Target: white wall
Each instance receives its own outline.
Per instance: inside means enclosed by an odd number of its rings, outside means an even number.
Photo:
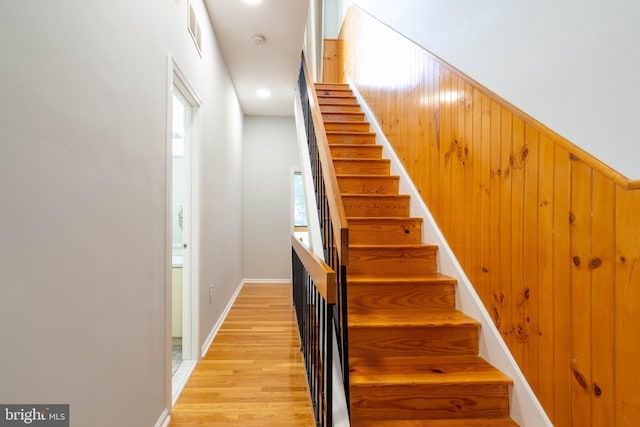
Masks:
[[[340,26],[341,19],[340,18],[340,13],[338,7],[339,0],[324,0],[324,11],[323,9],[324,17],[323,15],[324,23],[324,37],[328,39],[335,39],[339,38]]]
[[[165,231],[167,56],[170,52],[204,102],[203,157],[198,185],[202,198],[202,265],[200,275],[203,283],[216,283],[219,299],[229,296],[242,277],[241,242],[241,150],[242,116],[229,76],[215,44],[200,0],[191,0],[198,10],[204,33],[203,59],[197,55],[186,30],[186,0],[64,0],[53,2],[25,0],[0,2],[0,201],[0,272],[0,366],[4,367],[0,380],[0,403],[70,403],[72,426],[153,426],[167,407],[165,286],[168,272],[165,263]],[[201,297],[201,336],[206,336],[227,302],[209,305],[207,297]]]
[[[195,165],[201,178],[192,190],[200,195],[201,211],[199,220],[200,232],[200,262],[199,279],[200,283],[199,308],[200,323],[199,328],[200,341],[199,349],[206,340],[243,278],[242,251],[242,195],[239,191],[242,187],[243,122],[244,118],[236,93],[207,17],[203,2],[190,0],[200,18],[206,50],[202,60],[190,60],[186,58],[184,62],[190,66],[188,70],[183,69],[190,80],[197,83],[196,89],[205,102],[202,109],[204,126],[203,133],[203,145],[200,150],[200,162]],[[188,35],[181,38],[180,52],[188,52],[193,43]],[[174,16],[178,28],[185,27],[186,15]],[[209,287],[212,283],[214,287],[213,303],[209,303]],[[186,0],[179,0],[184,11]]]
[[[291,196],[292,192],[291,167],[299,168],[299,158],[294,117],[277,117],[247,116],[245,120],[244,135],[244,144],[243,231],[244,265],[245,279],[291,279],[291,245],[290,241],[292,214]]]
[[[341,17],[349,4],[356,4],[462,71],[572,142],[586,150],[631,179],[640,179],[640,169],[637,160],[640,155],[640,138],[636,128],[637,101],[640,97],[640,82],[637,77],[640,66],[640,50],[636,46],[640,38],[640,2],[633,0],[581,0],[522,2],[503,0],[459,0],[445,2],[434,0],[340,0]]]
[[[324,16],[323,7],[324,0],[308,0],[309,2],[305,31],[304,48],[306,55],[308,67],[314,81],[318,81],[322,73],[322,49],[325,36],[323,22]]]

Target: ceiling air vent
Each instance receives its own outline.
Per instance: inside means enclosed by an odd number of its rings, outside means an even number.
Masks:
[[[189,2],[189,10],[188,29],[191,36],[195,44],[197,50],[200,56],[202,56],[202,37],[200,24],[198,22],[197,17],[193,8]]]

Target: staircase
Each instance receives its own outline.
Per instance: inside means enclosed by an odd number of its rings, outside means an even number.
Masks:
[[[422,219],[409,217],[409,196],[398,194],[399,177],[390,174],[390,160],[382,158],[382,147],[375,144],[375,136],[347,85],[315,84],[316,92],[349,225],[348,301],[351,425],[355,427],[452,426],[518,426],[509,416],[509,392],[512,381],[478,355],[479,323],[455,309],[455,280],[438,273],[436,260],[437,246],[422,243]]]

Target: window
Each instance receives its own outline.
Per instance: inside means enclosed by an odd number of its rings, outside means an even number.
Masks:
[[[307,222],[305,201],[304,188],[302,176],[301,172],[296,171],[293,178],[294,204],[294,228],[301,227],[307,227]]]

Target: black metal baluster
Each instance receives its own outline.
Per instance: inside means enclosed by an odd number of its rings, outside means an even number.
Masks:
[[[346,266],[341,264],[329,206],[329,201],[326,189],[324,171],[322,165],[310,101],[311,94],[308,89],[303,63],[301,61],[298,82],[310,159],[316,204],[318,211],[325,262],[337,273],[337,303],[328,305],[319,294],[306,293],[304,316],[304,326],[299,326],[299,330],[305,333],[305,363],[316,414],[319,425],[331,425],[331,398],[331,390],[332,379],[330,373],[333,351],[331,326],[336,331],[338,355],[341,362],[343,380],[348,408],[349,400],[348,334],[347,323],[347,273]],[[313,282],[309,279],[311,289],[315,289]],[[340,244],[344,244],[341,237]]]

